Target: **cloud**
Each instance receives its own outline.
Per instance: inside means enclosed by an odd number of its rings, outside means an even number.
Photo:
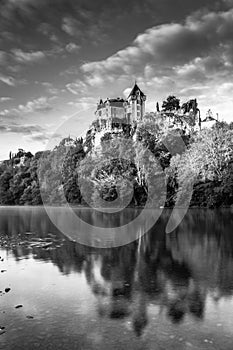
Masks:
[[[48,23],[44,22],[42,23],[38,26],[37,31],[47,36],[50,35],[53,30],[52,26]]]
[[[67,35],[78,38],[80,42],[84,42],[89,39],[89,44],[97,45],[98,43],[102,42],[108,38],[107,32],[109,28],[110,20],[107,16],[102,19],[101,16],[104,16],[104,12],[100,13],[95,13],[90,11],[82,10],[80,9],[76,17],[70,16],[63,16],[61,28]]]
[[[79,95],[86,94],[88,93],[87,86],[84,82],[80,80],[76,80],[75,82],[66,84],[66,87],[68,91],[75,95]]]
[[[0,127],[1,132],[13,133],[27,135],[35,133],[42,132],[44,129],[41,127],[37,125],[20,125],[16,124],[12,125],[5,124],[1,124]]]
[[[40,126],[35,124],[20,124],[22,125],[15,123],[1,123],[1,120],[0,123],[0,133],[5,134],[9,133],[14,134],[22,135],[22,136],[30,141],[33,141],[40,142],[44,143],[51,139],[57,139],[62,137],[59,133],[55,133],[47,131],[47,130]]]
[[[153,68],[152,75],[163,73],[163,69],[167,67],[185,67],[182,69],[189,69],[186,65],[198,58],[203,59],[207,55],[211,56],[202,68],[210,67],[210,59],[216,63],[222,61],[225,66],[230,63],[226,54],[233,46],[231,39],[233,30],[233,9],[225,12],[213,13],[215,12],[199,15],[195,14],[187,18],[184,24],[177,23],[165,24],[148,29],[143,33],[138,35],[131,45],[104,60],[86,63],[82,65],[81,69],[86,75],[87,83],[95,83],[100,84],[111,76],[116,77],[123,74],[143,74],[142,68],[149,64]],[[224,43],[229,46],[224,48]]]
[[[15,1],[9,0],[1,0],[0,5],[1,20],[0,27],[1,32],[12,30],[14,40],[17,34],[22,35],[17,31],[22,29],[25,37],[32,43],[34,38],[32,34],[38,31],[52,40],[63,37],[60,32],[61,30],[71,36],[77,36],[81,39],[91,38],[90,44],[95,44],[107,36],[110,40],[114,40],[117,32],[121,35],[128,34],[133,35],[139,27],[141,29],[153,24],[174,21],[174,19],[181,20],[188,13],[198,8],[205,6],[215,7],[216,3],[222,8],[227,6],[219,5],[220,0],[185,0],[185,2],[181,0],[144,0],[143,2],[140,0],[108,0],[98,0],[98,4],[92,0],[81,1],[67,0],[21,0]],[[30,28],[27,34],[24,28]]]
[[[71,43],[67,44],[65,48],[66,48],[66,51],[70,52],[68,53],[73,53],[78,51],[80,50],[80,46],[74,43],[70,42]]]
[[[34,51],[26,52],[20,49],[12,49],[11,51],[15,60],[20,63],[30,63],[39,62],[45,59],[45,53],[41,51]]]
[[[56,43],[49,49],[42,51],[33,51],[27,52],[20,49],[12,49],[11,52],[12,52],[14,61],[18,62],[19,64],[23,63],[24,64],[28,64],[39,63],[45,61],[46,57],[56,57],[66,52],[70,53],[74,53],[78,51],[80,48],[80,46],[72,42],[71,42],[64,46],[60,46],[62,45]]]
[[[227,94],[228,94],[232,93],[233,89],[233,82],[227,82],[223,83],[220,87],[219,85],[218,90],[219,94],[223,96],[223,97]]]
[[[44,22],[40,24],[37,29],[38,32],[43,34],[45,36],[49,38],[52,42],[59,43],[59,41],[58,34],[55,34],[55,28],[49,23]]]
[[[18,112],[17,108],[11,108],[9,109],[5,109],[1,111],[0,112],[0,120],[5,120],[5,119],[9,120],[13,120],[18,118],[19,116],[19,110]]]
[[[1,82],[9,86],[16,87],[14,86],[23,85],[27,83],[28,82],[24,79],[17,79],[11,76],[7,76],[7,75],[0,74],[0,82]]]
[[[94,107],[95,109],[96,105],[96,98],[92,97],[81,97],[76,100],[73,100],[69,102],[68,101],[68,105],[86,110]]]
[[[62,25],[61,27],[64,32],[71,36],[77,36],[75,35],[80,34],[80,27],[81,23],[78,20],[71,17],[64,17],[62,20]]]
[[[20,112],[26,113],[39,112],[48,112],[52,110],[53,108],[50,104],[47,97],[40,97],[40,98],[32,100],[27,102],[26,105],[19,105],[17,109]]]
[[[101,93],[102,89],[113,91],[122,91],[136,78],[141,87],[148,96],[148,107],[152,106],[150,99],[163,100],[170,94],[174,94],[185,100],[197,97],[200,101],[200,107],[204,110],[212,105],[217,107],[216,96],[221,100],[226,119],[232,118],[230,109],[227,113],[226,105],[231,98],[230,90],[225,88],[225,95],[219,93],[218,87],[225,83],[230,83],[233,79],[233,44],[232,40],[233,26],[233,8],[219,12],[198,11],[189,16],[181,23],[169,23],[155,26],[138,35],[130,45],[103,60],[84,63],[80,68],[83,74],[83,84],[86,90],[94,94],[94,89]]]
[[[9,86],[16,86],[16,81],[13,77],[9,76],[0,75],[0,81]]]
[[[2,51],[0,51],[0,65],[4,65],[6,62],[7,56],[6,52]]]
[[[47,135],[43,134],[36,134],[38,135],[34,135],[28,138],[33,141],[44,142],[50,139],[49,138]]]
[[[75,76],[79,75],[80,71],[79,67],[75,66],[72,66],[68,68],[61,72],[60,71],[60,76],[68,76],[70,75]]]
[[[26,135],[25,138],[26,138],[30,141],[35,142],[39,142],[44,144],[48,142],[49,140],[54,139],[60,139],[63,137],[59,134],[57,134],[51,135],[50,133],[42,132],[43,133],[39,132],[41,133],[34,133],[31,135]]]
[[[40,97],[40,98],[29,101],[24,105],[19,105],[15,108],[5,109],[1,111],[0,110],[0,115],[1,119],[5,119],[9,120],[21,118],[21,119],[26,115],[32,113],[47,113],[52,110],[53,110],[53,106],[49,103],[49,99],[46,97]]]
[[[59,94],[66,91],[65,89],[61,89],[57,88],[50,82],[42,81],[43,82],[36,81],[34,82],[38,85],[40,85],[45,88],[48,93],[52,95],[58,95]],[[54,100],[54,96],[53,97],[49,97],[50,102],[53,98]]]
[[[13,98],[9,97],[0,97],[0,102],[5,102],[13,100]]]
[[[233,80],[233,44],[232,40],[233,22],[232,9],[227,10],[227,5],[222,6],[223,0],[184,0],[172,0],[146,0],[142,2],[138,0],[119,0],[99,1],[97,6],[95,2],[89,0],[83,5],[80,1],[66,0],[56,0],[56,7],[53,0],[14,0],[7,1],[3,0],[0,5],[1,21],[0,25],[2,41],[9,42],[5,50],[14,47],[13,51],[7,56],[8,72],[3,74],[4,78],[12,75],[14,80],[6,80],[11,84],[18,84],[17,80],[18,74],[22,74],[22,64],[45,62],[44,74],[51,73],[57,68],[65,71],[63,78],[58,76],[54,78],[57,84],[63,83],[67,91],[73,94],[75,99],[87,96],[104,97],[118,95],[136,79],[148,97],[154,100],[165,98],[171,92],[184,95],[197,93],[201,96],[208,95],[210,91],[195,90],[196,86],[210,87],[214,88],[219,84]],[[78,52],[80,60],[90,58],[94,61],[82,64],[80,69],[79,62],[74,69],[69,69],[69,65],[75,64],[72,54]],[[45,87],[43,95],[59,94],[54,85]],[[21,110],[17,109],[20,116],[31,112],[34,109],[25,103]],[[25,74],[38,80],[32,65]],[[101,44],[97,47],[98,55],[92,48],[87,47],[97,42]],[[194,8],[202,8],[205,6],[209,9],[191,14]],[[15,41],[2,37],[2,33],[10,30],[9,37]],[[0,56],[0,62],[6,62],[6,56],[4,50]],[[109,41],[100,42],[104,36],[104,32],[109,37]],[[112,53],[106,59],[102,59],[107,51]],[[20,72],[13,71],[17,67],[21,68]],[[30,28],[26,34],[24,28]],[[48,105],[53,102],[48,98]],[[80,44],[84,50],[78,49]],[[52,42],[49,43],[45,36]],[[8,91],[3,94],[8,96]]]
[[[233,6],[233,0],[222,0],[224,3],[230,6]]]
[[[197,57],[192,61],[186,64],[176,67],[176,73],[180,78],[181,79],[189,80],[190,82],[197,81],[202,81],[206,79],[205,68],[204,66],[201,58]]]
[[[15,39],[13,34],[11,32],[7,31],[2,31],[1,33],[1,37],[3,40],[14,41],[14,39]]]

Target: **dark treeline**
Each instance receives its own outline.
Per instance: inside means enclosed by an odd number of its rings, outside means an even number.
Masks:
[[[233,205],[233,123],[218,122],[210,129],[186,133],[179,128],[169,132],[164,126],[163,121],[154,119],[151,113],[140,124],[122,127],[115,121],[114,128],[119,128],[125,141],[123,147],[118,135],[106,131],[100,142],[98,150],[95,145],[95,139],[98,128],[98,121],[94,122],[88,132],[85,140],[67,138],[63,139],[57,147],[50,151],[38,152],[34,155],[21,149],[15,155],[10,152],[9,159],[0,163],[0,205],[40,205],[44,203],[52,205],[62,205],[68,202],[77,205],[101,206],[105,202],[120,206],[124,205],[123,198],[129,206],[144,206],[147,201],[155,197],[157,192],[166,197],[166,206],[173,206],[180,197],[186,195],[185,191],[190,180],[194,181],[194,189],[190,206],[212,207],[227,206]],[[157,205],[164,205],[158,196]],[[166,182],[165,190],[157,191],[164,187],[164,178]]]

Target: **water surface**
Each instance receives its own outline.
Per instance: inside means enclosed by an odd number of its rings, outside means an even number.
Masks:
[[[140,239],[123,247],[107,249],[97,249],[88,247],[71,240],[52,224],[43,208],[13,208],[0,208],[0,348],[5,349],[81,349],[85,350],[98,349],[169,349],[232,349],[233,337],[233,240],[232,231],[233,223],[231,210],[190,210],[177,230],[169,235],[164,233],[170,211],[165,211],[154,227]],[[98,226],[110,227],[115,226],[122,224],[122,213],[109,219],[108,214],[100,216],[89,209],[78,209],[77,213]],[[65,220],[64,208],[56,209],[56,214]],[[131,218],[136,212],[130,208],[126,218]]]

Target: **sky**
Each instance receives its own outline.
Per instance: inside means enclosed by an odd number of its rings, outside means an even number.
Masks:
[[[16,152],[19,147],[33,153],[53,146],[64,136],[78,137],[83,134],[93,120],[96,104],[100,98],[125,97],[136,79],[140,88],[147,96],[147,112],[154,111],[157,101],[161,104],[169,94],[176,95],[183,103],[192,98],[197,98],[203,120],[208,109],[212,110],[214,115],[218,112],[220,120],[233,121],[233,0],[60,0],[0,0],[0,160],[8,158],[9,151]]]

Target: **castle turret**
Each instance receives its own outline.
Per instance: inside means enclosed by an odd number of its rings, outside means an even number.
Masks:
[[[136,82],[135,82],[134,86],[131,91],[127,99],[128,102],[130,106],[132,119],[134,121],[141,121],[145,113],[145,107],[146,95],[141,91]]]

